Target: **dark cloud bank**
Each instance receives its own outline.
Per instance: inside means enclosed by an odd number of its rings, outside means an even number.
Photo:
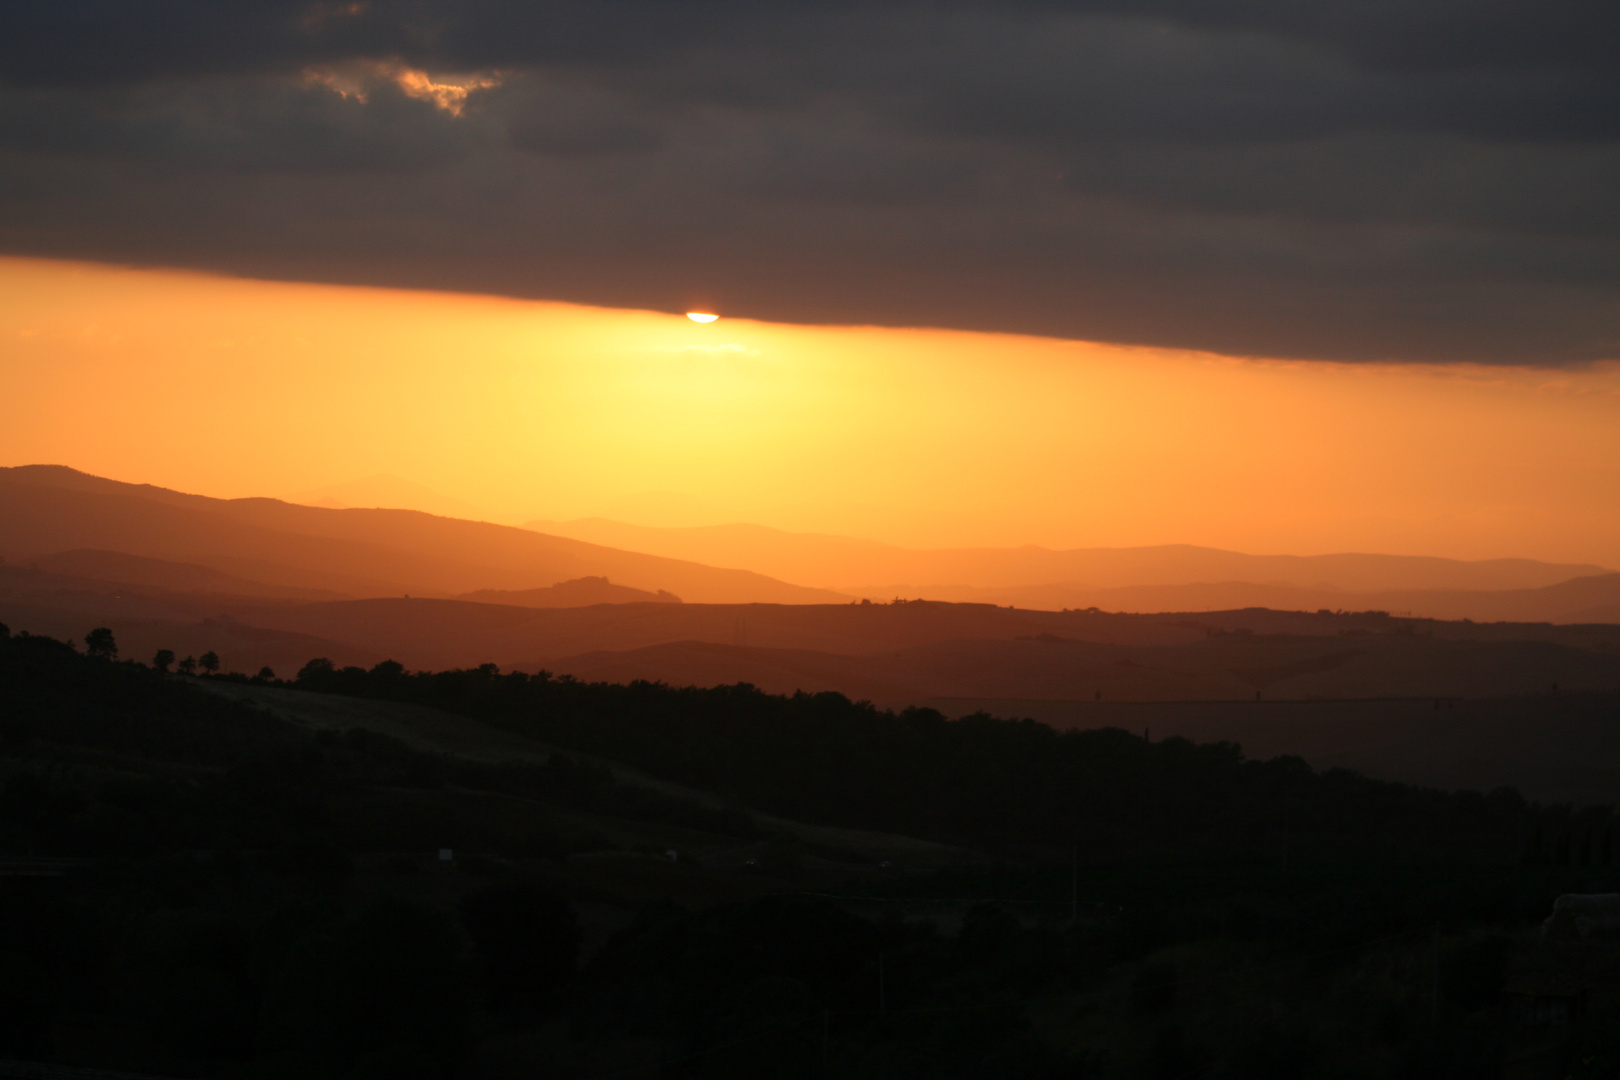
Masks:
[[[1289,357],[1572,363],[1620,355],[1620,4],[1513,0],[1119,0],[1113,3],[797,3],[462,0],[350,3],[63,0],[0,5],[0,250],[211,268],[259,276],[434,287],[676,310],[698,303],[768,320],[966,327]],[[407,67],[473,89],[459,102],[408,86]]]

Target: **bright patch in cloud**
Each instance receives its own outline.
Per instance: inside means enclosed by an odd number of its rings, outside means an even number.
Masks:
[[[474,91],[494,87],[501,82],[500,74],[486,74],[442,76],[442,81],[437,81],[427,72],[395,63],[367,63],[341,68],[307,68],[301,73],[305,83],[323,85],[346,98],[352,97],[364,105],[368,100],[367,86],[380,82],[391,82],[408,97],[428,102],[458,118],[464,110],[467,98]]]
[[[465,106],[466,99],[471,92],[496,86],[500,80],[498,76],[471,75],[446,77],[445,82],[436,82],[425,71],[399,66],[390,72],[392,79],[407,96],[432,103],[437,107],[456,116],[460,116]]]

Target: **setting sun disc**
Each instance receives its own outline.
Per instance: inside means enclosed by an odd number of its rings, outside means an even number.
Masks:
[[[715,321],[720,317],[716,314],[699,312],[689,312],[685,315],[689,320],[699,323],[711,323]]]

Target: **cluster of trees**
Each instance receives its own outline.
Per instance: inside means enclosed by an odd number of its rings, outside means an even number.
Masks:
[[[488,722],[558,745],[630,763],[661,777],[725,794],[762,811],[839,826],[877,828],[1001,851],[1077,849],[1084,860],[1238,858],[1274,860],[1329,858],[1511,862],[1524,858],[1540,813],[1513,790],[1449,793],[1377,781],[1343,770],[1315,771],[1299,758],[1247,761],[1234,743],[1196,744],[1177,737],[1156,742],[1116,729],[1061,732],[1029,720],[1003,720],[980,714],[952,722],[932,709],[885,711],[835,693],[771,695],[745,684],[708,689],[674,688],[654,683],[599,684],[483,668],[411,674],[395,663],[339,669],[319,659],[300,670],[295,685],[316,690],[425,704]]]
[[[324,851],[394,844],[425,851],[442,846],[447,837],[430,822],[417,827],[394,822],[383,832],[344,825],[331,805],[376,787],[431,790],[452,786],[540,800],[548,805],[676,825],[745,840],[765,835],[748,812],[616,782],[609,769],[557,753],[542,761],[489,762],[424,753],[390,736],[362,729],[309,732],[237,703],[206,695],[139,665],[104,663],[44,636],[0,637],[0,738],[13,751],[96,750],[135,760],[166,760],[202,770],[185,778],[109,776],[92,786],[26,767],[11,775],[4,799],[18,811],[0,821],[0,847],[68,858],[159,852],[174,849]]]
[[[117,659],[119,651],[113,631],[105,626],[89,631],[84,640],[87,655],[93,658],[112,661]],[[221,665],[220,657],[212,650],[208,650],[199,657],[189,655],[178,661],[177,669],[180,674],[189,676],[197,673],[199,669],[206,675],[213,675],[219,672]],[[174,651],[164,648],[157,651],[150,666],[158,672],[168,674],[171,667],[176,666],[176,655]],[[261,677],[274,677],[274,672],[267,668],[261,671]]]
[[[211,650],[205,652],[199,657],[187,656],[176,663],[176,654],[170,649],[159,649],[155,655],[151,665],[153,669],[161,673],[167,674],[171,666],[177,666],[178,673],[189,676],[196,674],[199,669],[206,675],[214,675],[220,670],[220,660],[217,654]]]

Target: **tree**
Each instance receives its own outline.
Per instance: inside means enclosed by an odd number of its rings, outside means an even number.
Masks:
[[[171,665],[175,662],[176,657],[174,651],[167,649],[159,649],[152,661],[152,667],[158,671],[167,674]]]
[[[178,669],[180,674],[189,676],[195,673],[197,661],[193,656],[188,656],[179,662]]]
[[[199,659],[199,665],[206,674],[213,675],[219,670],[220,664],[220,660],[218,654],[211,650],[204,653]]]
[[[268,666],[262,666],[256,677],[258,680],[267,682],[276,680],[275,672]]]
[[[85,638],[87,652],[90,656],[111,661],[116,658],[118,651],[113,632],[107,627],[93,629]]]

